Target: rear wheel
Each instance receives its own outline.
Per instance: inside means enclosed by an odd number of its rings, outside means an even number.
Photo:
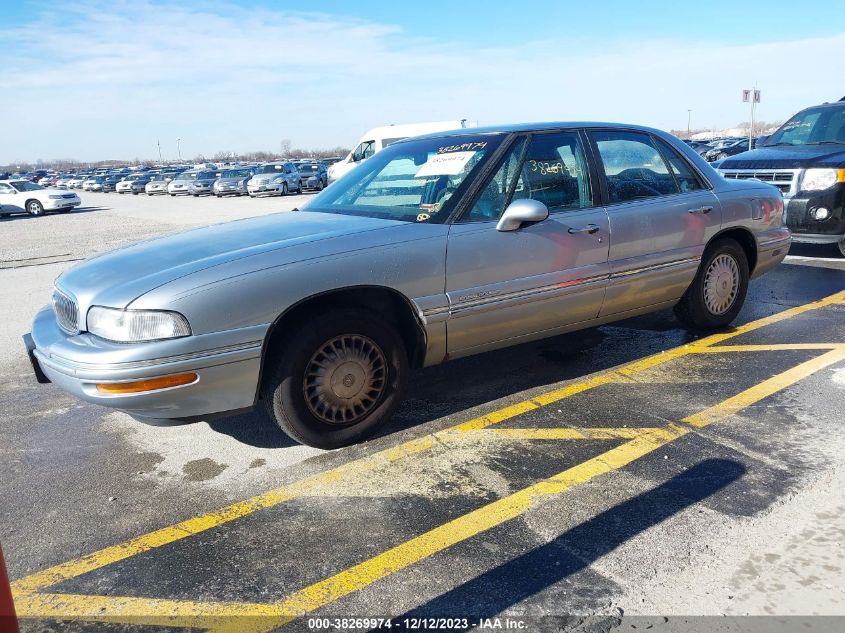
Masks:
[[[29,200],[26,204],[26,209],[29,214],[35,216],[40,216],[44,214],[44,208],[42,204],[37,200]]]
[[[734,239],[724,238],[716,241],[706,250],[696,277],[674,310],[680,321],[691,329],[708,330],[728,326],[736,317],[743,305],[747,290],[749,278],[749,270],[747,258],[744,250]]]
[[[291,344],[284,346],[275,357],[268,358],[262,390],[262,395],[271,416],[284,432],[301,443],[319,448],[330,449],[358,442],[373,433],[388,420],[400,402],[407,371],[407,356],[401,339],[393,326],[374,313],[359,309],[345,309],[322,315],[311,320],[290,336]]]
[[[840,253],[844,258],[845,256],[845,238],[843,238],[838,244],[838,248]]]

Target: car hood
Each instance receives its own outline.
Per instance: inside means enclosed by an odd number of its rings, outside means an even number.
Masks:
[[[798,146],[781,146],[763,147],[738,154],[727,159],[721,164],[720,169],[782,169],[834,166],[841,167],[845,162],[845,145],[800,145]]]
[[[123,308],[143,294],[177,279],[217,266],[238,260],[275,251],[292,251],[295,246],[316,242],[337,241],[335,246],[322,252],[341,252],[356,248],[356,240],[338,239],[390,227],[409,226],[406,222],[314,212],[287,212],[209,226],[152,239],[92,257],[63,273],[56,281],[56,285],[77,299],[82,315],[92,304]],[[310,245],[307,250],[298,250],[293,262],[314,255]],[[280,255],[278,264],[288,263],[292,258]]]

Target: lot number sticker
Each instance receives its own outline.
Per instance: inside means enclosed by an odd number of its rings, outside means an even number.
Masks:
[[[467,163],[476,153],[475,151],[464,151],[452,153],[436,155],[429,159],[415,174],[415,178],[431,176],[452,175],[457,175],[463,170]]]

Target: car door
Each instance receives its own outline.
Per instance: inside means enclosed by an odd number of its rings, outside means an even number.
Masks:
[[[454,357],[502,346],[520,339],[527,340],[550,335],[569,326],[596,318],[601,308],[608,274],[608,219],[605,209],[596,205],[582,135],[577,131],[565,130],[523,136],[516,139],[472,204],[450,228],[446,270],[446,290],[450,305],[447,348],[450,356]],[[547,219],[510,231],[497,231],[497,222],[508,204],[523,197],[542,201],[550,211]]]
[[[2,213],[16,213],[25,211],[24,207],[25,197],[17,192],[12,186],[6,183],[0,183],[0,206],[2,209]]]
[[[601,315],[606,316],[677,301],[693,280],[706,244],[718,232],[721,222],[720,202],[690,163],[664,140],[645,132],[620,130],[592,130],[589,135],[601,168],[610,224],[610,279]]]

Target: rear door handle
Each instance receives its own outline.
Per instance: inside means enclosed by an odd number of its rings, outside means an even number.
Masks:
[[[710,213],[714,207],[710,207],[707,206],[693,209],[689,209],[688,212],[692,214],[701,214],[705,215]]]
[[[569,234],[577,234],[581,233],[594,234],[599,231],[599,226],[593,224],[589,224],[585,226],[578,228],[569,228],[568,231]]]

